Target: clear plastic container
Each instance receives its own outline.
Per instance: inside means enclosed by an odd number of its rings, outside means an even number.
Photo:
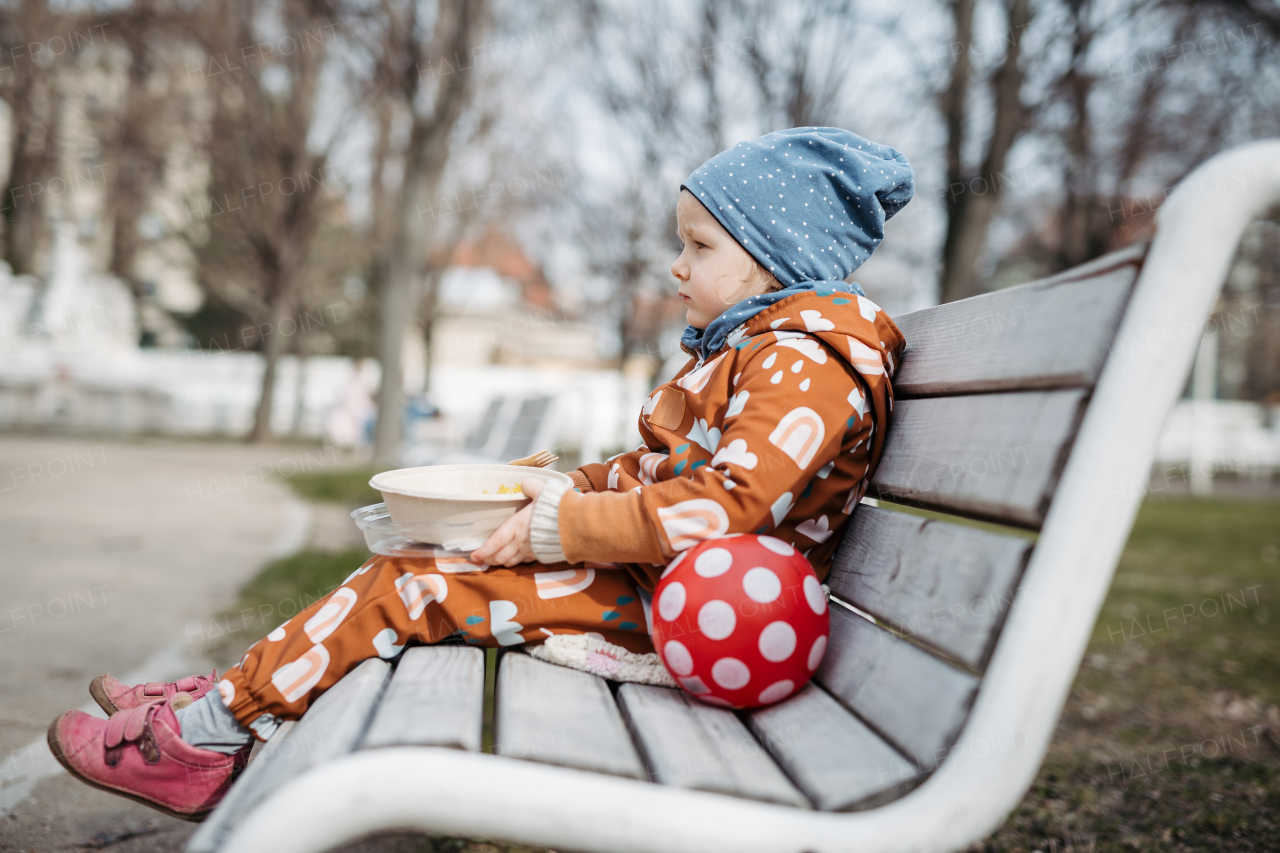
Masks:
[[[430,542],[427,530],[439,529],[433,524],[400,524],[393,521],[385,503],[379,503],[352,511],[351,516],[363,534],[367,545],[373,553],[389,556],[413,557],[432,556],[437,549],[453,552],[468,552],[481,546],[486,539],[482,537],[472,537],[437,543]]]

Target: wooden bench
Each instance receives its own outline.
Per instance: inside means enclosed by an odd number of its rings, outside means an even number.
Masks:
[[[1250,145],[1219,156],[1193,173],[1162,209],[1155,242],[1112,254],[1054,277],[898,318],[909,347],[895,378],[895,418],[870,493],[881,505],[858,506],[831,571],[831,643],[812,684],[782,704],[741,714],[699,703],[677,690],[611,682],[512,651],[487,653],[465,646],[413,647],[395,663],[367,660],[321,698],[302,721],[280,729],[189,843],[191,853],[319,851],[378,830],[405,829],[601,851],[940,851],[961,849],[996,828],[1022,797],[1040,765],[1139,504],[1163,419],[1178,395],[1242,229],[1280,198],[1280,141]],[[889,508],[885,503],[931,510],[928,516]],[[492,720],[493,745],[485,749],[484,720]]]

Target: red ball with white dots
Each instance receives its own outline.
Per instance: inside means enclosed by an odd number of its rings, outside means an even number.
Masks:
[[[704,541],[678,555],[662,574],[654,593],[652,611],[652,640],[666,667],[685,690],[704,702],[739,709],[768,705],[791,696],[807,682],[822,660],[828,643],[829,619],[826,596],[810,563],[788,543],[771,536],[741,535]]]

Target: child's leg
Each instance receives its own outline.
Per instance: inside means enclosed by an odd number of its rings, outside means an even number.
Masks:
[[[516,567],[478,571],[456,555],[442,551],[431,557],[409,558],[376,557],[349,577],[342,586],[257,642],[237,666],[226,672],[218,688],[235,719],[262,738],[269,737],[281,720],[300,718],[311,702],[366,658],[395,656],[407,642],[434,643],[456,633],[475,646],[501,646],[540,642],[553,633],[597,633],[608,641],[637,652],[651,651],[643,610],[632,579],[624,570],[529,563]]]

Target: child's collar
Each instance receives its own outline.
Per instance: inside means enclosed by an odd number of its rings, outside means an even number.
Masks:
[[[859,284],[836,281],[802,281],[779,290],[753,296],[734,305],[713,320],[703,329],[687,326],[681,338],[682,348],[698,359],[698,366],[723,349],[732,333],[761,312],[783,300],[802,293],[817,292],[824,295],[836,292],[842,292],[862,296],[866,295]]]

